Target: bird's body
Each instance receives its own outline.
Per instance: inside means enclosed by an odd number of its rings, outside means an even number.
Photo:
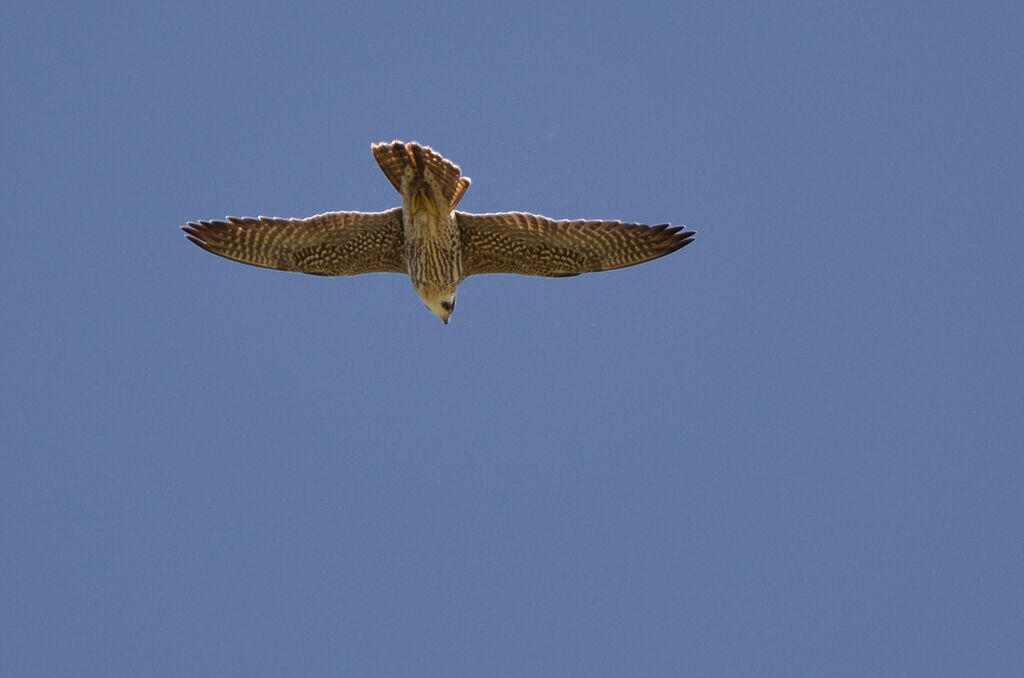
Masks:
[[[461,239],[454,209],[469,185],[469,179],[462,177],[459,168],[430,149],[418,145],[394,142],[374,145],[372,150],[380,166],[402,197],[404,252],[406,268],[415,289],[427,307],[447,323],[454,308],[456,289],[465,277],[462,262]]]
[[[212,253],[251,265],[322,275],[351,275],[369,272],[405,272],[426,306],[447,323],[454,308],[457,287],[468,275],[487,273],[509,273],[561,277],[634,265],[674,252],[691,242],[695,233],[665,224],[654,226],[608,221],[558,221],[527,213],[471,214],[454,210],[471,183],[457,165],[418,143],[373,144],[374,156],[391,183],[401,193],[402,207],[378,213],[333,212],[302,219],[229,217],[225,220],[191,222],[183,228],[189,240]]]

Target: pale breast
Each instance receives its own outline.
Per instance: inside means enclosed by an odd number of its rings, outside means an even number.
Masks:
[[[463,279],[462,255],[457,225],[452,214],[439,216],[421,208],[405,219],[404,251],[408,273],[415,284],[435,284],[456,285]]]

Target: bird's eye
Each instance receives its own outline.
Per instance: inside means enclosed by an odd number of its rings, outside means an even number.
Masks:
[[[447,301],[441,301],[441,305],[444,310],[451,312],[454,310],[454,301],[451,302]]]

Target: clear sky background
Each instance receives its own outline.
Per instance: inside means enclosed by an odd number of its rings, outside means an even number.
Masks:
[[[5,245],[0,252],[0,676],[315,676],[1020,675],[1024,668],[1024,503],[1022,499],[1024,290],[1023,13],[1018,2],[528,3],[41,3],[6,0],[0,9],[0,191]],[[690,248],[641,267],[568,279],[480,276],[463,284],[452,323],[445,327],[397,274],[327,279],[247,267],[203,253],[177,230],[188,219],[390,209],[399,198],[371,157],[370,142],[399,138],[433,145],[474,180],[461,209],[684,224],[699,231]]]

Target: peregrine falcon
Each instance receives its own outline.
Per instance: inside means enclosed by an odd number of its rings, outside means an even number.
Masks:
[[[667,224],[651,226],[617,221],[557,220],[522,212],[474,214],[454,210],[471,183],[458,166],[425,145],[397,141],[372,145],[373,156],[402,198],[402,206],[382,212],[329,212],[304,219],[261,217],[190,222],[181,228],[191,242],[216,255],[251,265],[323,276],[353,275],[371,272],[407,273],[424,304],[447,324],[454,310],[457,286],[470,274],[507,273],[553,277],[565,277],[632,266],[672,253],[692,242],[696,232]]]

